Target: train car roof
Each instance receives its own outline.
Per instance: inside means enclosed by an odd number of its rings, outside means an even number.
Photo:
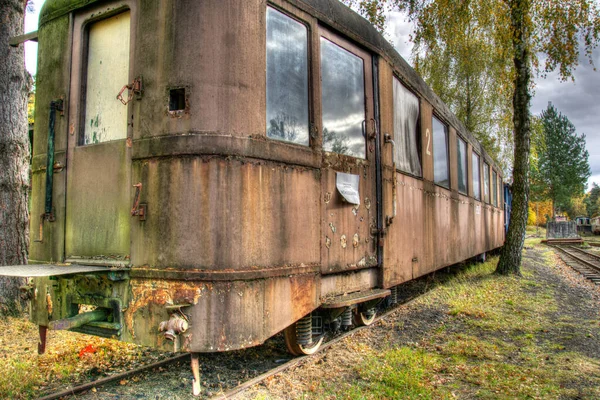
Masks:
[[[432,105],[437,115],[460,132],[461,136],[473,145],[476,151],[483,156],[486,162],[494,165],[503,176],[502,170],[498,165],[487,153],[483,147],[432,89],[425,82],[421,77],[371,23],[338,0],[287,0],[287,2],[315,17],[322,23],[345,35],[354,41],[385,58],[392,64],[397,75],[406,86],[419,95]],[[91,4],[108,2],[108,0],[47,0],[40,13],[39,27],[52,20],[79,8],[85,7]]]

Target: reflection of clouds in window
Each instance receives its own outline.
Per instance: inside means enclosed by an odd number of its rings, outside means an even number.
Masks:
[[[475,199],[479,200],[481,199],[480,186],[480,171],[479,156],[475,153],[473,153],[472,156],[473,179],[473,195]]]
[[[393,78],[394,114],[394,140],[396,145],[395,160],[398,169],[416,176],[422,176],[421,167],[417,143],[417,125],[419,114],[419,102],[418,98],[402,85],[398,79]]]
[[[349,155],[356,157],[365,158],[365,140],[363,136],[362,126],[365,116],[364,67],[362,59],[331,42],[321,37],[322,108],[323,128],[323,150]]]
[[[271,8],[267,8],[267,110],[266,117],[268,137],[305,145],[309,145],[308,84],[308,38],[307,29],[304,25],[285,15]]]
[[[436,118],[434,116],[432,120],[433,136],[433,145],[434,167],[434,182],[449,189],[448,149],[447,132],[447,127]]]
[[[457,153],[458,185],[458,190],[462,193],[467,194],[467,148],[466,143],[462,139],[458,138],[457,143]]]

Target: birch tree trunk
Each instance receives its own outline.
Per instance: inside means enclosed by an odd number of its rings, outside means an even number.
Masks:
[[[530,129],[530,109],[531,57],[529,45],[530,37],[530,0],[509,0],[513,33],[513,58],[516,74],[513,97],[514,149],[514,160],[512,192],[513,197],[511,217],[505,242],[496,271],[501,274],[515,274],[520,275],[520,267],[528,214],[529,175]]]
[[[23,33],[26,0],[0,0],[0,265],[18,265],[27,263],[29,239],[29,223],[28,202],[30,149],[27,127],[27,97],[30,85],[30,79],[24,64],[24,46],[13,47],[9,45],[10,38]],[[23,305],[19,295],[20,280],[15,278],[0,277],[0,313],[19,313],[22,309]]]

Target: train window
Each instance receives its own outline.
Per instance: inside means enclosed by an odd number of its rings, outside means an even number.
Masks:
[[[472,155],[473,187],[473,197],[478,200],[481,200],[480,175],[480,159],[477,154],[473,152]]]
[[[497,175],[496,171],[493,171],[492,176],[492,198],[493,204],[494,206],[498,206],[498,184]]]
[[[417,126],[419,115],[419,101],[417,97],[401,84],[397,78],[393,78],[394,118],[394,137],[396,146],[395,161],[399,170],[409,173],[415,176],[421,176],[422,172],[419,154],[418,145]]]
[[[459,192],[466,195],[467,193],[467,183],[468,179],[467,172],[467,146],[465,141],[458,137],[457,144],[457,159],[458,181],[458,188]]]
[[[130,12],[128,11],[94,23],[89,27],[88,34],[87,59],[85,95],[85,116],[83,120],[84,129],[82,141],[84,145],[100,143],[114,140],[125,139],[127,135],[127,108],[121,102],[116,99],[116,95],[125,84],[129,83],[130,33]]]
[[[267,110],[266,114],[267,130],[267,137],[309,146],[309,125],[308,58],[308,31],[306,26],[286,15],[269,7],[267,11],[267,52],[266,56],[267,72]]]
[[[434,167],[434,182],[439,185],[448,188],[450,186],[449,181],[448,148],[448,127],[436,118],[434,116],[432,120],[433,136],[433,145]]]
[[[486,203],[490,203],[490,169],[489,164],[488,164],[484,162],[483,165],[483,170],[484,198],[484,202]]]
[[[321,36],[321,61],[322,97],[323,147],[325,151],[340,153],[360,158],[366,158],[364,130],[365,120],[364,62],[361,58]]]

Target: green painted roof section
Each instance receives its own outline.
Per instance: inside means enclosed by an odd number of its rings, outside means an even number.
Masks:
[[[46,23],[54,19],[62,16],[76,9],[90,5],[88,4],[103,2],[103,0],[47,0],[44,4],[40,13],[39,25],[41,26]]]

